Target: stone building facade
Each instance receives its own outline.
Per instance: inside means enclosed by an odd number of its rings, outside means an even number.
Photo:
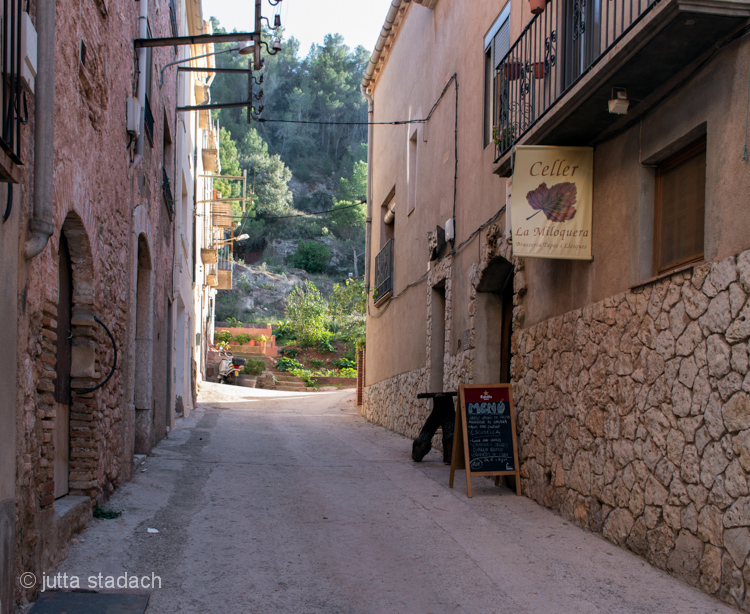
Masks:
[[[3,284],[1,308],[4,319],[0,419],[0,613],[9,614],[17,603],[33,598],[40,586],[22,586],[18,580],[23,571],[40,577],[64,556],[69,538],[89,523],[94,501],[104,502],[117,486],[133,477],[134,455],[149,453],[174,422],[170,364],[174,329],[173,263],[175,248],[175,204],[171,194],[178,172],[183,184],[193,185],[192,145],[197,137],[186,132],[177,112],[177,80],[159,78],[164,65],[189,56],[188,48],[171,46],[135,49],[134,39],[203,33],[201,2],[167,2],[163,0],[27,3],[5,0],[23,13],[33,35],[20,46],[37,51],[36,78],[27,79],[14,109],[23,111],[16,156],[7,153],[15,143],[2,142],[0,191],[10,206],[0,232]]]
[[[730,94],[745,89],[750,46],[743,29],[750,14],[744,2],[689,15],[692,56],[670,56],[670,74],[660,72],[682,13],[674,2],[656,4],[624,30],[585,72],[566,71],[567,84],[555,93],[548,77],[570,61],[569,39],[558,32],[546,56],[515,59],[526,34],[538,26],[525,2],[441,0],[429,3],[393,2],[363,85],[371,111],[367,286],[375,291],[368,307],[365,389],[361,411],[368,419],[415,438],[431,409],[416,393],[457,389],[461,383],[511,382],[515,401],[523,494],[742,610],[750,612],[750,463],[750,380],[748,376],[750,221],[742,207],[750,182],[742,155],[745,103]],[[516,258],[507,206],[512,190],[512,152],[492,129],[505,100],[496,96],[506,82],[527,92],[547,91],[544,114],[527,101],[524,129],[509,130],[515,144],[594,146],[592,262]],[[705,143],[705,186],[700,254],[679,265],[660,269],[655,263],[659,174],[694,143]],[[624,117],[606,114],[612,86],[637,90]],[[545,6],[550,16],[564,12],[564,5],[553,0]],[[442,42],[448,38],[463,42],[446,55]],[[441,246],[440,234],[456,233]],[[649,55],[660,45],[662,56]]]

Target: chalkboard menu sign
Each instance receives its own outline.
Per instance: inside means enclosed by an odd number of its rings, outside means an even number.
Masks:
[[[463,468],[466,472],[468,497],[472,496],[471,475],[488,476],[515,475],[516,491],[520,495],[520,480],[514,410],[511,386],[507,384],[492,384],[490,385],[462,385],[459,390],[459,406],[456,416],[453,453],[451,465],[450,484],[452,489],[455,470]]]

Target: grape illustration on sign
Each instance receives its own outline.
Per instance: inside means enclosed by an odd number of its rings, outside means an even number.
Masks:
[[[568,182],[556,184],[548,188],[544,181],[535,190],[528,192],[526,197],[531,209],[538,210],[526,219],[529,220],[540,212],[544,212],[548,220],[556,222],[564,222],[573,218],[576,213],[575,206],[576,202],[577,190],[575,183]]]
[[[516,150],[511,199],[511,221],[513,241],[513,252],[514,256],[548,258],[590,260],[593,181],[593,148],[582,147],[518,146]]]

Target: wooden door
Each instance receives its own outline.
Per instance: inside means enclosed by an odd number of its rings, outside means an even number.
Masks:
[[[54,436],[54,497],[58,498],[68,494],[69,462],[70,451],[69,438],[69,410],[71,397],[70,382],[71,356],[72,275],[72,269],[68,245],[64,235],[60,235],[57,331],[55,401],[56,414]]]

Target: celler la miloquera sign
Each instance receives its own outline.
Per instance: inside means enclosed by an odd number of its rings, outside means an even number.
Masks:
[[[591,239],[593,164],[593,148],[586,147],[518,146],[516,150],[511,201],[511,213],[513,240],[513,252],[514,256],[564,259],[591,260]]]

